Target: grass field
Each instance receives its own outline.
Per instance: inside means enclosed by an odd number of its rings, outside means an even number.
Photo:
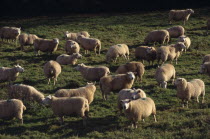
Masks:
[[[178,64],[174,66],[177,72],[177,77],[182,77],[188,80],[199,78],[205,82],[206,86],[206,95],[204,104],[197,104],[195,100],[190,101],[189,108],[182,108],[180,102],[176,96],[176,88],[169,81],[168,89],[163,89],[158,86],[154,78],[154,73],[158,65],[152,66],[148,66],[147,62],[145,63],[146,69],[142,83],[135,82],[133,87],[142,89],[155,101],[157,109],[157,123],[155,123],[152,116],[145,119],[145,123],[139,122],[139,129],[133,129],[127,128],[129,121],[123,116],[116,115],[116,104],[117,92],[111,93],[108,97],[108,101],[102,101],[101,93],[98,84],[94,100],[90,107],[90,116],[86,129],[82,125],[82,118],[74,117],[66,117],[63,126],[59,124],[58,118],[53,116],[51,109],[43,106],[36,103],[32,104],[28,103],[26,105],[27,109],[24,113],[24,124],[20,125],[17,119],[8,121],[0,120],[0,138],[100,138],[209,138],[210,134],[210,93],[210,85],[209,76],[198,74],[203,55],[210,53],[210,35],[206,35],[205,25],[207,17],[210,13],[210,9],[205,8],[203,9],[195,9],[195,14],[193,14],[185,25],[186,33],[192,40],[192,44],[189,50],[178,59]],[[124,43],[128,45],[130,49],[130,61],[135,61],[134,55],[134,51],[137,46],[142,45],[145,35],[150,31],[156,29],[164,29],[173,26],[168,24],[168,11],[152,11],[154,12],[128,13],[118,14],[80,15],[58,16],[47,16],[28,18],[2,18],[0,21],[0,26],[13,26],[22,27],[23,32],[36,34],[40,37],[45,38],[59,38],[60,42],[58,50],[51,55],[43,53],[39,56],[34,56],[33,47],[27,47],[25,52],[20,51],[19,45],[17,48],[13,43],[4,42],[0,41],[0,67],[11,67],[18,63],[25,68],[25,72],[19,75],[15,83],[21,83],[33,86],[46,95],[55,93],[55,91],[61,88],[76,88],[81,86],[85,86],[87,81],[82,78],[81,74],[74,69],[74,66],[62,66],[62,72],[59,76],[56,86],[48,85],[43,72],[43,67],[44,63],[50,60],[55,60],[58,55],[65,53],[64,48],[65,41],[63,37],[66,30],[77,32],[84,30],[88,31],[92,37],[100,39],[102,43],[102,54],[97,56],[93,53],[84,56],[84,50],[80,50],[84,57],[77,63],[84,63],[87,65],[103,65],[108,66],[113,74],[118,66],[127,62],[121,57],[117,63],[106,64],[105,59],[105,55],[108,48],[113,45],[120,43]],[[7,99],[7,94],[6,83],[0,83],[0,99]],[[176,22],[172,25],[182,25],[182,22]],[[175,43],[177,39],[172,39],[171,43]]]

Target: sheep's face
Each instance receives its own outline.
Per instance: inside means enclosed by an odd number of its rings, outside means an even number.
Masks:
[[[178,78],[174,81],[176,82],[174,83],[176,86],[183,83],[184,82],[184,78]]]
[[[188,13],[190,14],[193,14],[194,12],[194,10],[190,9],[188,9]]]
[[[82,57],[82,55],[78,53],[74,53],[73,56],[74,54],[77,59],[81,59]]]
[[[186,40],[186,36],[182,36],[180,37],[179,38],[180,43],[181,42],[185,42]]]
[[[163,88],[167,88],[167,82],[165,81],[164,80],[161,84],[162,89]]]
[[[18,64],[19,65],[15,65],[16,70],[19,72],[24,72],[24,68],[22,67]]]
[[[153,52],[153,48],[152,47],[148,47],[146,50],[147,53],[152,53]]]
[[[141,98],[142,98],[142,93],[144,93],[144,91],[140,89],[137,89],[137,91],[136,89],[134,93],[132,93],[132,99],[135,100]]]
[[[52,100],[52,96],[50,95],[46,97],[42,100],[42,103],[45,105],[50,105],[50,104]]]
[[[202,64],[200,68],[200,73],[205,73],[206,69],[204,64]]]
[[[16,35],[20,35],[21,31],[20,28],[19,28],[15,30],[14,33]]]
[[[59,40],[60,39],[57,38],[53,39],[53,42],[56,44],[60,43],[59,42]]]
[[[129,108],[129,104],[131,100],[127,99],[123,100],[121,100],[121,105],[124,110],[130,109]]]
[[[78,71],[80,71],[82,67],[86,66],[82,63],[83,64],[79,64],[74,68]]]
[[[176,47],[180,50],[178,51],[183,51],[186,47],[183,42],[178,42],[176,45]]]
[[[130,80],[134,80],[135,78],[135,76],[133,72],[127,72],[127,75]]]

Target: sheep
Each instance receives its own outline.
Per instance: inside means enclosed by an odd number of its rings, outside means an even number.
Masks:
[[[184,10],[170,10],[169,15],[169,24],[172,24],[173,19],[175,21],[183,21],[184,26],[185,24],[185,22],[188,21],[189,18],[192,13],[193,15],[194,11],[191,9],[188,9]]]
[[[24,47],[22,46],[33,45],[35,40],[39,38],[34,34],[28,34],[24,33],[20,35],[19,38],[19,42],[21,46],[21,50],[24,50]]]
[[[141,46],[140,46],[136,48],[135,51],[135,55],[136,59],[143,61],[141,62],[144,63],[144,60],[148,61],[148,62],[150,66],[150,61],[152,61],[152,65],[153,65],[155,60],[156,60],[157,51],[156,51],[155,47]]]
[[[83,124],[85,127],[86,123],[86,118],[88,117],[89,107],[88,100],[86,98],[82,97],[70,97],[72,98],[67,97],[63,97],[59,98],[54,96],[48,95],[50,96],[45,97],[44,101],[43,99],[43,104],[46,105],[50,105],[55,116],[56,114],[60,119],[61,125],[63,122],[63,116],[68,116],[75,115],[79,116],[83,118]]]
[[[48,39],[44,39],[40,38],[35,40],[34,41],[34,49],[35,55],[40,55],[40,51],[45,52],[50,52],[52,55],[52,52],[55,52],[57,50],[59,42],[59,39],[57,38],[51,39],[53,40]]]
[[[122,56],[127,60],[129,60],[129,49],[127,45],[125,44],[116,44],[118,45],[111,46],[108,50],[106,54],[106,60],[108,63],[112,61],[116,62],[118,57],[121,56]]]
[[[109,73],[110,75],[110,71],[108,67],[102,66],[92,67],[94,66],[86,66],[86,65],[82,63],[83,64],[79,64],[74,68],[82,74],[83,78],[84,78],[89,81],[99,81],[100,79],[101,78],[108,75]]]
[[[140,82],[142,81],[142,77],[144,74],[145,70],[144,66],[145,67],[141,62],[130,62],[128,63],[127,63],[118,67],[118,69],[116,71],[117,74],[121,74],[129,72],[133,72],[135,75],[137,80],[138,77]]]
[[[181,26],[175,26],[173,27],[167,29],[167,30],[169,33],[170,38],[177,38],[183,35],[184,35],[185,31],[185,29]]]
[[[8,100],[0,100],[0,118],[2,119],[7,118],[11,119],[15,117],[16,118],[20,120],[21,124],[23,124],[23,111],[27,109],[26,108],[22,102],[21,100],[15,99],[10,99]]]
[[[192,98],[196,98],[196,99],[199,104],[199,96],[202,96],[202,103],[204,103],[205,89],[205,85],[203,81],[199,79],[194,79],[189,82],[187,82],[187,80],[183,78],[177,78],[175,82],[175,84],[177,88],[177,97],[182,100],[182,106],[184,109],[184,104],[186,101],[186,106],[188,109],[188,101]]]
[[[87,31],[83,31],[76,33],[66,31],[65,34],[65,38],[68,40],[72,40],[78,42],[77,38],[79,35],[83,35],[88,38],[90,37],[89,33]]]
[[[147,36],[145,37],[144,42],[146,45],[150,43],[154,43],[154,45],[157,41],[159,44],[164,44],[166,43],[167,45],[170,39],[169,32],[166,30],[155,30],[150,32],[149,32]]]
[[[77,38],[78,41],[81,47],[85,50],[85,54],[88,54],[88,51],[94,50],[95,54],[97,54],[97,50],[98,50],[98,54],[100,55],[101,47],[101,41],[98,39],[85,37],[84,35],[79,35]]]
[[[210,54],[208,54],[204,56],[203,59],[202,64],[204,64],[206,62],[210,62]]]
[[[24,68],[23,68],[18,64],[16,65],[12,68],[6,67],[1,67],[0,70],[0,82],[7,82],[7,80],[10,84],[11,82],[16,80],[19,74],[20,73],[24,72]]]
[[[207,33],[208,35],[208,30],[210,27],[210,19],[208,19],[206,24],[207,28]]]
[[[57,62],[62,65],[67,65],[68,64],[75,65],[77,61],[77,59],[81,59],[82,57],[82,55],[78,53],[74,53],[71,55],[63,54],[58,56],[56,59]]]
[[[174,83],[175,75],[176,77],[176,72],[174,66],[171,64],[165,64],[157,68],[156,72],[155,73],[155,78],[158,83],[160,86],[160,87],[165,88],[167,88],[167,81],[169,81],[172,77],[172,84]]]
[[[44,66],[44,73],[45,75],[48,79],[48,85],[50,83],[50,79],[54,79],[54,86],[57,81],[58,76],[61,72],[61,67],[59,63],[55,61],[51,60],[47,62]]]
[[[189,37],[187,37],[184,35],[183,35],[179,37],[177,42],[183,42],[186,47],[184,50],[186,53],[187,48],[188,50],[191,44],[191,41]]]
[[[2,40],[5,39],[8,41],[10,39],[13,41],[15,41],[17,47],[17,41],[19,36],[21,32],[21,28],[13,27],[2,27],[0,30],[0,37]]]
[[[179,42],[177,44],[173,44],[168,46],[161,46],[159,49],[158,47],[157,54],[158,65],[160,60],[162,61],[162,64],[168,60],[171,60],[171,64],[172,62],[175,58],[176,65],[177,63],[177,59],[178,59],[180,55],[180,51],[181,52],[187,47],[183,44],[185,43]]]
[[[134,73],[130,72],[125,73],[127,74],[121,74],[106,76],[101,78],[99,83],[101,92],[102,92],[102,96],[103,100],[107,100],[107,94],[111,92],[112,91],[117,91],[123,89],[127,89],[125,88],[129,89],[131,88],[134,82],[135,77]]]
[[[88,104],[90,105],[94,99],[94,94],[96,90],[96,87],[94,83],[87,83],[87,85],[86,86],[75,89],[59,89],[59,90],[55,92],[55,97],[83,97],[87,99],[88,100]]]
[[[200,73],[207,73],[210,77],[210,62],[206,62],[202,64],[200,69]]]
[[[137,128],[137,125],[138,121],[143,120],[144,122],[144,119],[152,114],[153,114],[155,122],[157,122],[156,117],[156,107],[154,102],[151,98],[147,97],[148,98],[141,98],[136,100],[124,99],[126,100],[121,100],[121,107],[125,110],[125,114],[127,118],[132,122],[131,127],[133,127]]]
[[[9,98],[13,98],[23,100],[24,102],[24,100],[41,103],[44,98],[44,95],[40,92],[37,90],[32,86],[21,84],[15,84],[10,86],[9,85],[8,94]]]
[[[67,40],[65,45],[65,49],[66,53],[70,55],[74,53],[79,53],[80,49],[79,44],[76,42],[71,40]]]

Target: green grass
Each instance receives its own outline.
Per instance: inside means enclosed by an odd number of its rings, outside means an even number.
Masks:
[[[33,104],[27,103],[27,109],[24,113],[24,124],[20,125],[17,119],[8,121],[0,120],[0,138],[12,138],[16,137],[27,138],[209,138],[210,132],[210,111],[208,107],[210,106],[210,89],[209,76],[198,74],[202,58],[206,54],[210,53],[210,35],[206,35],[205,25],[207,17],[210,13],[208,9],[195,9],[195,14],[191,16],[185,27],[186,33],[192,40],[192,44],[189,50],[178,59],[178,64],[174,66],[177,72],[177,77],[182,77],[188,80],[199,78],[205,82],[206,86],[206,104],[197,104],[193,99],[189,104],[189,109],[185,108],[181,108],[180,100],[176,96],[176,89],[170,82],[167,89],[159,88],[154,78],[154,73],[158,65],[150,66],[145,62],[146,68],[142,83],[135,82],[133,87],[137,88],[141,88],[155,101],[157,109],[157,123],[155,123],[152,116],[145,119],[145,123],[139,122],[139,129],[133,129],[127,128],[129,121],[123,116],[116,115],[116,104],[117,92],[111,93],[108,97],[108,101],[102,101],[101,93],[98,84],[94,100],[90,107],[90,117],[87,128],[82,127],[82,119],[78,117],[65,117],[64,124],[60,125],[57,118],[53,116],[51,109],[35,103]],[[134,54],[135,47],[142,45],[145,35],[150,31],[156,29],[164,29],[170,27],[168,23],[168,11],[153,11],[155,12],[139,13],[109,14],[91,15],[79,15],[42,17],[24,18],[10,18],[0,20],[0,26],[22,26],[23,32],[36,34],[40,37],[47,38],[60,38],[59,50],[50,55],[41,52],[41,56],[34,56],[33,47],[27,47],[25,52],[20,51],[20,47],[15,47],[14,43],[0,42],[0,67],[5,66],[11,67],[18,63],[25,68],[25,72],[19,75],[15,83],[21,83],[31,85],[46,95],[55,93],[55,91],[61,88],[75,88],[86,85],[87,81],[82,78],[81,74],[74,69],[74,66],[67,65],[62,67],[62,72],[59,76],[56,86],[48,85],[43,72],[43,67],[44,63],[50,60],[55,60],[58,55],[65,53],[64,48],[65,41],[63,38],[64,31],[68,30],[74,32],[78,32],[84,30],[88,31],[92,37],[100,39],[102,43],[102,54],[96,57],[93,52],[89,55],[83,55],[83,58],[77,62],[89,65],[103,65],[108,66],[113,74],[118,66],[127,62],[121,57],[117,63],[106,64],[105,59],[105,55],[108,48],[113,45],[120,43],[129,44],[131,56],[130,61],[135,61]],[[6,83],[0,83],[0,99],[7,99],[7,94]],[[181,22],[176,22],[172,25],[177,25],[182,24]],[[172,39],[171,43],[175,43],[177,39]],[[84,49],[80,52],[84,54]]]

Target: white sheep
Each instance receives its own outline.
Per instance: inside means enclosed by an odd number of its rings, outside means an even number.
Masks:
[[[58,38],[50,39],[45,39],[39,38],[35,40],[34,41],[34,51],[36,55],[40,55],[40,51],[44,52],[48,52],[52,54],[52,52],[55,52],[57,50],[59,42],[59,39]]]
[[[83,125],[86,125],[86,118],[88,117],[89,107],[88,100],[86,98],[82,97],[70,97],[72,98],[66,97],[62,97],[60,98],[49,95],[50,96],[45,97],[44,101],[43,99],[43,104],[48,105],[50,105],[54,114],[55,115],[59,117],[62,125],[64,116],[71,116],[77,114],[75,115],[79,116],[83,118]]]
[[[11,99],[7,100],[0,100],[0,117],[1,119],[6,118],[14,118],[14,117],[20,120],[21,124],[23,124],[23,111],[27,109],[26,108],[22,102],[21,100],[15,99]]]
[[[106,54],[106,61],[109,62],[113,61],[116,62],[118,57],[122,56],[127,60],[129,60],[129,49],[127,45],[125,44],[116,44],[118,45],[111,46],[108,50]]]
[[[186,47],[184,50],[186,53],[187,48],[188,50],[191,44],[191,42],[190,38],[184,35],[183,35],[179,37],[177,42],[183,42]]]
[[[94,96],[96,89],[96,87],[94,83],[87,83],[87,85],[86,86],[75,89],[59,89],[59,90],[55,92],[55,97],[83,97],[87,99],[89,104],[92,103],[93,99],[94,101]]]
[[[20,35],[19,38],[19,42],[21,46],[21,50],[24,50],[24,46],[31,45],[35,44],[34,43],[34,39],[35,40],[39,38],[34,34],[28,34],[24,33]]]
[[[155,122],[157,122],[156,117],[156,107],[154,102],[151,98],[147,97],[148,98],[141,98],[136,100],[124,99],[126,100],[121,100],[121,107],[125,110],[125,114],[127,118],[132,122],[131,127],[133,127],[137,128],[137,122],[143,120],[144,122],[144,119],[152,114],[153,114]]]
[[[184,35],[185,31],[185,29],[181,26],[175,26],[173,27],[167,29],[167,30],[169,33],[170,38],[177,38],[183,35]]]
[[[74,53],[71,55],[63,54],[58,56],[56,59],[57,62],[62,65],[67,65],[68,64],[75,65],[77,62],[77,60],[82,58],[82,55],[78,53]]]
[[[58,76],[61,72],[61,67],[59,63],[55,61],[51,60],[47,62],[44,66],[44,73],[45,75],[48,79],[48,85],[50,83],[50,79],[54,79],[54,86],[57,81]]]
[[[66,53],[70,55],[74,53],[79,53],[80,49],[79,44],[76,42],[71,40],[67,40],[65,45],[65,49]]]
[[[86,65],[82,63],[83,64],[78,64],[77,67],[74,68],[81,73],[84,79],[85,78],[86,80],[93,81],[99,81],[100,79],[101,78],[108,75],[110,72],[109,68],[104,66],[99,66],[95,67],[91,66],[86,66]]]
[[[13,27],[2,27],[0,30],[0,37],[2,40],[5,39],[8,41],[9,40],[15,41],[16,43],[16,47],[17,45],[17,41],[19,36],[21,32],[21,28]]]
[[[135,78],[135,77],[134,73],[130,72],[125,73],[127,74],[121,74],[106,76],[101,78],[100,81],[100,89],[102,93],[102,96],[104,100],[107,100],[107,95],[112,91],[118,91],[122,89],[127,89],[125,88],[129,89],[131,88],[134,82]]]
[[[210,77],[210,62],[206,62],[202,64],[200,68],[200,73],[204,73],[203,74],[205,73],[209,75]]]
[[[87,31],[83,31],[76,33],[66,31],[65,33],[65,37],[67,40],[71,40],[76,41],[78,42],[77,38],[79,35],[83,35],[88,38],[90,37],[89,33]]]
[[[177,97],[182,100],[182,107],[184,107],[184,103],[186,102],[187,109],[188,107],[188,101],[192,98],[196,98],[196,99],[199,104],[199,97],[201,94],[202,98],[202,103],[204,103],[205,89],[205,85],[203,81],[199,79],[194,79],[189,82],[187,82],[187,80],[183,78],[177,78],[175,82],[175,84],[177,88]]]
[[[155,73],[155,78],[156,80],[160,86],[160,87],[165,88],[167,88],[167,83],[172,77],[172,84],[174,83],[175,75],[176,77],[176,72],[174,66],[171,64],[163,64],[162,66],[158,67]]]
[[[144,42],[146,45],[150,43],[154,43],[154,45],[157,41],[159,44],[164,44],[166,43],[167,45],[170,39],[169,32],[166,30],[155,30],[150,32],[149,32],[147,36],[145,37]]]
[[[176,21],[183,21],[183,22],[185,26],[185,22],[188,21],[189,18],[192,13],[193,15],[194,11],[191,9],[187,9],[185,10],[170,10],[169,15],[169,24],[171,24],[173,20]]]

